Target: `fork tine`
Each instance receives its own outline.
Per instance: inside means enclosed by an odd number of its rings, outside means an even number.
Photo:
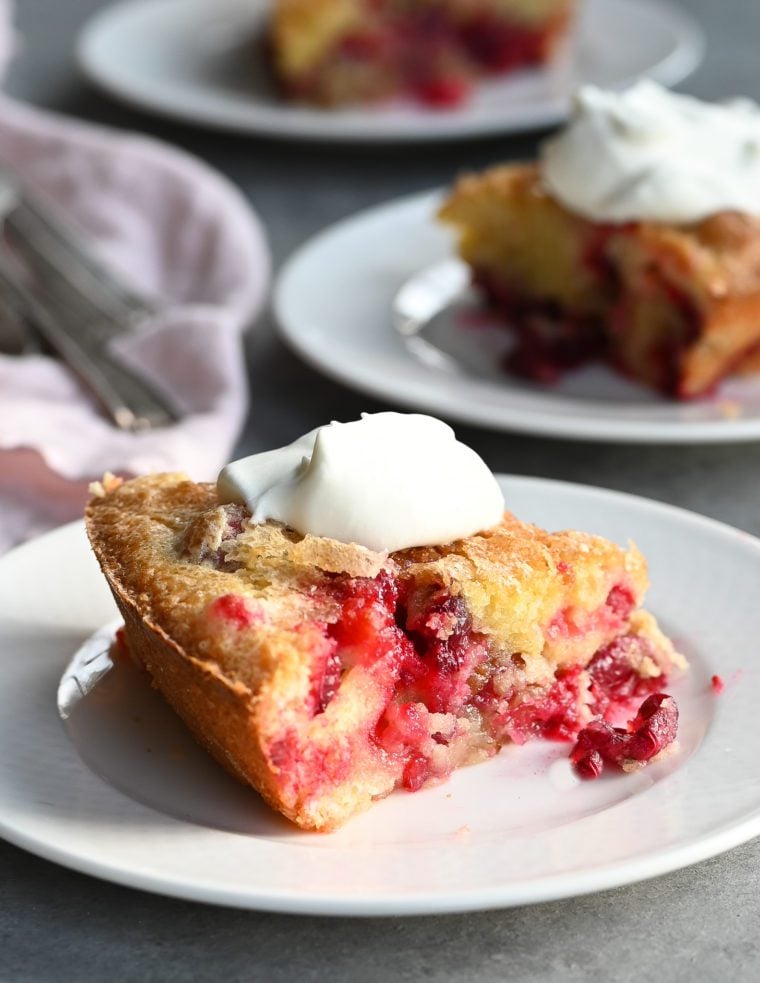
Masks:
[[[0,284],[15,306],[28,315],[41,335],[82,378],[118,426],[129,429],[166,425],[180,418],[179,410],[146,380],[111,357],[106,346],[116,336],[131,333],[144,321],[158,312],[159,308],[124,285],[87,251],[75,231],[71,231],[53,209],[25,191],[18,176],[0,161],[0,211],[8,244],[34,278],[34,291],[27,289],[6,257],[0,257]]]
[[[104,315],[114,320],[112,334],[140,327],[140,322],[159,311],[158,305],[126,284],[103,263],[95,257],[87,245],[86,236],[62,216],[54,204],[49,203],[41,196],[27,190],[20,176],[0,159],[0,209],[8,242],[23,258],[37,276],[44,277],[53,289],[64,286],[70,291],[73,287]]]
[[[33,276],[32,283],[38,292],[46,297],[50,306],[54,307],[58,316],[75,326],[77,334],[89,345],[104,346],[115,337],[133,332],[144,318],[128,310],[117,314],[113,308],[84,292],[72,281],[63,264],[58,268],[49,266],[46,257],[37,250],[36,240],[25,237],[17,242],[13,239],[12,246],[20,245],[21,248],[9,249],[10,256],[22,262],[18,273],[28,272]]]
[[[7,301],[17,312],[30,318],[40,334],[82,380],[114,422],[121,429],[137,431],[170,424],[180,418],[177,410],[147,382],[107,357],[101,347],[91,346],[56,315],[37,294],[33,294],[18,282],[13,269],[9,267],[6,259],[0,256],[0,285]]]
[[[78,244],[74,236],[68,234],[65,239],[31,202],[25,200],[6,215],[5,221],[6,237],[10,246],[21,257],[36,276],[44,279],[51,289],[76,290],[104,315],[113,321],[113,333],[119,333],[123,330],[134,330],[140,322],[156,313],[157,307],[142,299],[116,281],[112,274],[90,257],[85,249]]]

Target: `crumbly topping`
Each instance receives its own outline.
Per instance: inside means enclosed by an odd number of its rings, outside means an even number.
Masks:
[[[88,487],[88,491],[93,498],[105,498],[107,495],[116,490],[124,483],[124,479],[113,474],[109,471],[105,472],[101,481],[95,481],[90,483]]]
[[[325,573],[344,574],[353,577],[374,577],[390,566],[387,554],[376,552],[355,544],[347,544],[323,537],[303,536],[278,523],[248,523],[238,536],[223,547],[228,561],[233,561],[255,575],[264,564],[269,570],[276,568],[284,575],[296,576],[309,568],[315,568]]]

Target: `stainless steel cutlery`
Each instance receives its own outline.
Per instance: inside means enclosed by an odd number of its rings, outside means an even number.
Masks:
[[[0,349],[8,354],[20,354],[45,346],[61,358],[78,377],[116,426],[122,429],[136,431],[169,425],[180,418],[180,412],[167,395],[113,353],[111,343],[120,336],[140,331],[160,312],[160,306],[129,287],[94,257],[81,235],[50,206],[24,188],[18,176],[0,164],[0,220],[3,230],[3,244],[0,250]]]

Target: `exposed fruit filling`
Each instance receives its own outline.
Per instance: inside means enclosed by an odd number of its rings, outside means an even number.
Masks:
[[[516,344],[505,360],[504,367],[508,372],[546,384],[558,382],[566,372],[605,356],[607,344],[600,319],[594,315],[571,313],[555,300],[539,300],[521,295],[491,272],[477,269],[473,274],[473,283],[482,292],[490,307],[504,319],[502,325],[513,332]]]
[[[576,310],[552,299],[541,299],[520,293],[489,271],[475,270],[472,281],[514,335],[515,346],[505,359],[504,367],[508,372],[546,384],[556,383],[569,371],[594,361],[607,360],[625,375],[642,380],[665,394],[686,398],[691,394],[681,390],[681,361],[700,334],[701,316],[692,298],[653,268],[630,279],[622,276],[602,247],[609,235],[606,231],[595,244],[593,257],[585,257],[586,272],[596,283],[598,294],[597,310]]]
[[[643,765],[671,745],[676,738],[678,722],[678,710],[675,700],[669,695],[657,692],[651,695],[643,702],[637,714],[628,724],[626,728],[614,727],[602,719],[594,720],[579,732],[577,741],[571,753],[571,759],[578,774],[585,779],[597,779],[606,764],[618,766],[626,770],[633,770]]]
[[[330,831],[397,788],[413,791],[446,779],[455,769],[491,758],[506,744],[542,740],[565,742],[577,772],[591,778],[610,767],[629,770],[654,759],[674,741],[677,723],[675,703],[664,693],[669,675],[688,666],[643,604],[649,582],[644,556],[631,541],[625,548],[599,535],[573,529],[547,530],[519,519],[495,500],[494,518],[473,534],[387,550],[303,531],[277,520],[254,521],[247,507],[225,503],[226,491],[170,473],[97,488],[87,511],[88,532],[125,622],[113,648],[116,660],[134,659],[200,743],[221,765],[302,829]],[[413,519],[409,535],[422,537],[423,520]],[[340,508],[351,509],[357,500],[353,493]]]
[[[625,766],[646,761],[673,740],[677,721],[674,701],[658,692],[667,679],[642,669],[657,663],[652,641],[627,629],[635,601],[626,584],[613,585],[603,605],[592,612],[560,609],[545,628],[546,639],[569,638],[592,630],[620,634],[599,650],[587,666],[560,666],[549,679],[537,683],[527,680],[522,655],[496,650],[486,634],[476,630],[464,598],[452,595],[445,586],[383,571],[374,578],[331,575],[318,589],[336,604],[335,620],[300,626],[310,639],[312,670],[302,725],[279,735],[269,748],[269,758],[298,795],[308,795],[346,779],[356,765],[393,774],[394,783],[412,791],[449,775],[456,767],[490,757],[508,740],[520,744],[535,738],[577,743],[571,757],[579,773],[588,778],[600,774],[605,762]],[[257,615],[245,599],[223,596],[212,605],[211,615],[227,618],[236,629],[244,630]],[[339,742],[328,736],[331,722],[348,707],[353,706],[353,730]],[[610,724],[649,696],[626,731]]]

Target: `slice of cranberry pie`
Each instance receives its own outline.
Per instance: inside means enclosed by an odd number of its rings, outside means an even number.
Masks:
[[[414,547],[386,554],[321,536],[303,535],[277,521],[254,521],[244,505],[221,503],[215,485],[197,484],[178,474],[163,474],[100,486],[87,509],[86,522],[92,545],[124,619],[126,645],[197,738],[234,775],[255,787],[273,807],[305,829],[331,830],[398,786],[411,790],[445,778],[455,768],[490,758],[503,744],[538,738],[580,740],[573,755],[581,772],[592,777],[605,761],[646,761],[673,739],[675,721],[661,690],[670,672],[686,664],[641,606],[648,583],[644,559],[632,544],[626,551],[601,538],[574,531],[549,533],[505,513],[500,525],[445,545]],[[652,705],[640,711],[631,736],[606,724],[619,714],[636,708],[648,696]]]
[[[439,214],[455,231],[461,257],[471,266],[473,281],[517,336],[507,368],[544,383],[591,359],[606,359],[624,374],[667,395],[687,400],[710,392],[727,374],[756,371],[760,353],[760,116],[757,107],[716,106],[668,93],[647,82],[621,95],[588,89],[580,93],[576,116],[564,132],[546,145],[540,162],[501,165],[460,179]]]
[[[410,95],[430,105],[452,105],[462,101],[477,78],[546,62],[567,30],[575,0],[276,0],[269,34],[275,70],[286,93],[295,99],[327,106],[376,100],[396,95]]]

